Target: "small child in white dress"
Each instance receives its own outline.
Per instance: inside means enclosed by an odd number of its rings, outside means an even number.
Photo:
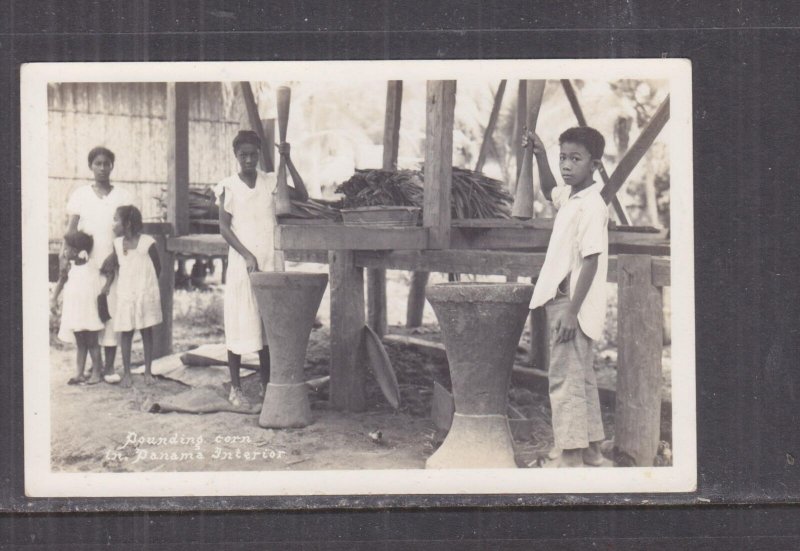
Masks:
[[[274,271],[273,227],[275,223],[274,191],[277,183],[275,175],[257,170],[261,143],[260,139],[254,131],[239,131],[233,142],[233,150],[241,171],[219,182],[214,190],[219,206],[220,233],[230,246],[224,298],[224,319],[226,344],[231,382],[229,401],[236,407],[247,405],[241,390],[240,375],[241,354],[258,351],[262,392],[269,380],[270,363],[269,352],[257,303],[251,286],[249,274],[256,271]],[[290,148],[288,142],[278,145],[280,155],[284,156],[295,187],[289,187],[290,198],[305,201],[309,197],[304,184],[289,156]]]
[[[120,384],[126,388],[132,386],[131,367],[131,349],[134,330],[139,330],[142,337],[145,367],[144,381],[147,385],[155,382],[151,372],[153,342],[152,327],[162,322],[162,312],[160,292],[158,281],[161,270],[160,258],[154,240],[151,236],[141,233],[143,225],[141,212],[134,206],[128,205],[117,208],[114,218],[114,232],[116,236],[113,243],[113,252],[104,264],[103,270],[109,277],[103,292],[108,293],[112,281],[117,277],[116,311],[113,318],[115,331],[121,334],[121,346],[124,374]]]
[[[76,369],[75,376],[69,379],[68,384],[95,384],[101,381],[101,371],[102,367],[98,337],[105,324],[100,318],[98,307],[98,297],[103,286],[102,276],[98,266],[89,260],[93,245],[93,237],[81,231],[75,231],[64,235],[64,253],[68,262],[61,271],[51,302],[51,308],[55,310],[59,296],[63,289],[63,301],[60,328],[58,338],[65,342],[75,342],[77,346]],[[92,376],[87,380],[84,375],[87,353],[91,356],[92,366]]]

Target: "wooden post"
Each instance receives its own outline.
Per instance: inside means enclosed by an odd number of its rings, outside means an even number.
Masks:
[[[660,439],[663,327],[662,299],[660,290],[652,284],[652,258],[648,255],[632,255],[620,254],[617,261],[618,303],[618,363],[615,423],[615,447],[635,461],[636,466],[652,466]]]
[[[275,168],[275,154],[276,150],[275,145],[275,118],[261,119],[261,121],[264,131],[264,146],[262,149],[264,156],[264,172],[274,172]]]
[[[173,301],[175,270],[175,255],[167,250],[166,246],[167,238],[172,232],[172,224],[164,223],[144,223],[143,233],[151,235],[155,240],[161,263],[161,272],[158,279],[161,301],[163,322],[154,328],[153,335],[153,359],[172,354]]]
[[[352,412],[364,411],[366,404],[365,389],[366,377],[365,364],[359,360],[360,342],[365,321],[364,310],[364,292],[363,269],[355,266],[353,251],[337,250],[329,252],[330,287],[330,328],[331,348],[330,371],[330,402],[334,408]]]
[[[261,170],[268,172],[274,171],[274,163],[268,159],[274,159],[274,128],[274,121],[273,124],[272,141],[270,144],[264,129],[252,88],[249,82],[243,81],[240,85],[251,129],[257,133],[261,141],[261,154],[259,159]]]
[[[530,337],[530,347],[528,357],[528,366],[545,371],[549,370],[550,346],[550,340],[549,321],[545,307],[541,307],[531,310],[529,317]],[[535,285],[538,278],[531,278],[531,283]]]
[[[516,192],[517,181],[523,165],[524,151],[521,144],[527,117],[527,80],[520,80],[518,84],[517,109],[515,124],[514,143],[513,145],[516,159],[515,176],[509,183],[509,191],[511,196],[514,197]]]
[[[189,234],[189,110],[188,83],[167,83],[166,113],[167,117],[167,161],[168,165],[167,182],[167,222],[172,224],[176,236]]]
[[[428,247],[432,249],[448,249],[450,240],[453,134],[456,81],[427,81],[425,160],[423,224],[429,230]]]
[[[429,277],[429,272],[415,271],[412,275],[412,279],[409,288],[409,293],[407,305],[406,327],[410,328],[419,327],[422,323],[425,301],[425,289],[427,285]]]
[[[475,172],[482,172],[490,145],[492,141],[492,137],[495,129],[507,82],[504,78],[500,83],[494,97],[493,107],[484,134],[483,139],[475,167]]]
[[[399,148],[399,138],[401,115],[402,93],[402,81],[388,81],[387,90],[383,145],[383,170],[396,170]],[[387,323],[386,273],[384,269],[368,269],[366,273],[367,283],[367,297],[368,325],[381,337],[386,333]]]

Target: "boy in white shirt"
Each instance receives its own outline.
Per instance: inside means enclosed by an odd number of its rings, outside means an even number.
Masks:
[[[529,308],[546,307],[551,331],[551,349],[549,373],[549,389],[556,451],[561,450],[559,466],[570,467],[603,464],[600,446],[605,437],[593,364],[592,342],[602,336],[606,310],[606,288],[608,257],[608,208],[600,193],[603,184],[593,182],[593,173],[600,165],[605,143],[603,136],[595,129],[587,127],[568,128],[559,138],[560,150],[560,171],[566,186],[557,186],[549,165],[544,147],[538,136],[528,131],[523,142],[524,147],[533,146],[525,153],[535,155],[543,194],[558,209],[545,260],[535,287]]]

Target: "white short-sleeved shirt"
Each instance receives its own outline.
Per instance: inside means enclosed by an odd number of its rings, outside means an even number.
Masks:
[[[66,208],[67,214],[71,216],[76,215],[80,217],[77,229],[93,236],[94,243],[89,260],[99,266],[112,253],[114,236],[113,229],[113,220],[117,207],[134,204],[132,194],[115,184],[109,193],[101,198],[95,192],[92,185],[84,185],[74,190],[69,197]]]
[[[570,275],[570,298],[573,296],[580,273],[583,259],[594,254],[599,254],[597,272],[578,313],[578,322],[583,332],[594,341],[602,337],[606,313],[606,285],[608,265],[608,208],[600,193],[603,185],[596,183],[571,196],[571,186],[556,186],[551,193],[553,205],[558,210],[555,220],[544,263],[536,283],[530,305],[531,309],[542,306],[555,297],[560,283]]]

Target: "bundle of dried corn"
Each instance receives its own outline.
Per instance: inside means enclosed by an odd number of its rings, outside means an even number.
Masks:
[[[423,207],[423,172],[410,170],[390,171],[378,169],[359,170],[349,179],[337,187],[336,192],[344,195],[343,208],[353,208],[382,205]],[[457,219],[476,218],[509,218],[513,200],[506,190],[503,183],[475,171],[454,167],[452,171],[452,217]]]

